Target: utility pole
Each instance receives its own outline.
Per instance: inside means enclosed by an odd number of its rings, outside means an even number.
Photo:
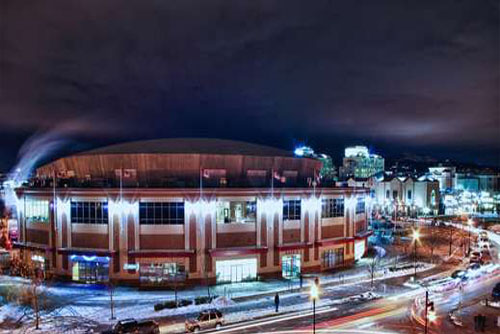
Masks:
[[[425,298],[425,334],[429,333],[428,332],[428,300],[428,291],[426,291]]]
[[[33,286],[34,301],[35,315],[35,329],[38,330],[39,330],[39,319],[40,321],[39,306],[38,297],[37,286],[36,277]]]
[[[114,287],[113,285],[110,281],[109,285],[110,297],[110,309],[111,315],[110,320],[114,320],[115,319],[114,312],[114,299],[113,301]]]
[[[452,250],[452,242],[453,230],[453,226],[450,226],[449,243],[449,256],[451,256]]]
[[[417,272],[417,264],[416,266],[417,260],[417,242],[415,239],[414,246],[414,277],[416,280]]]

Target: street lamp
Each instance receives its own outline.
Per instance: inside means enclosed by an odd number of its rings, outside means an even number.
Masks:
[[[313,334],[315,334],[315,307],[316,301],[319,297],[319,280],[320,279],[316,278],[315,279],[312,285],[311,284],[310,295],[311,300],[312,298],[313,306]]]
[[[468,255],[470,254],[471,240],[471,227],[473,223],[473,221],[469,218],[467,222],[468,226]]]
[[[429,300],[429,295],[428,291],[426,291],[425,300],[425,329],[424,333],[427,334],[428,332],[428,322],[434,322],[437,318],[434,308],[434,302]]]
[[[416,258],[417,256],[417,243],[420,237],[420,233],[419,230],[413,230],[412,239],[413,237],[414,249],[414,280],[416,280],[417,272]]]

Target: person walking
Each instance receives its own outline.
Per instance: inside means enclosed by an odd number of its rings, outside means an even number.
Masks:
[[[275,296],[274,300],[275,304],[275,309],[277,313],[279,309],[279,307],[280,299],[278,293],[276,293]]]

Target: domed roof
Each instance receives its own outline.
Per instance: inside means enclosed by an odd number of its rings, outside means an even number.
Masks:
[[[267,156],[274,156],[293,157],[293,153],[288,151],[268,146],[255,144],[239,141],[219,139],[199,138],[175,138],[171,139],[161,139],[138,141],[117,144],[79,153],[79,155],[121,154],[150,154],[161,153],[166,154],[170,153],[175,154],[211,154],[234,155]]]

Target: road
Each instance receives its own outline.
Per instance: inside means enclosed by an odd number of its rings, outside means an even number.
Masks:
[[[318,308],[316,314],[316,333],[368,333],[372,334],[393,333],[414,333],[421,332],[422,326],[419,322],[419,316],[416,320],[412,317],[415,307],[415,300],[425,295],[425,288],[420,288],[394,295],[391,297],[369,302],[354,302],[344,306]],[[264,319],[245,322],[241,324],[228,326],[215,332],[220,333],[273,333],[277,334],[294,333],[312,333],[312,309],[306,311]],[[430,333],[435,333],[447,319],[447,314],[457,307],[459,300],[465,305],[469,303],[474,303],[490,294],[494,284],[500,281],[500,277],[491,276],[487,279],[478,280],[464,286],[462,290],[452,290],[442,293],[431,293],[430,297],[435,303],[438,318],[437,322],[429,325]]]
[[[393,280],[388,282],[388,287],[395,289],[386,298],[370,301],[354,301],[346,304],[324,307],[317,307],[316,312],[316,330],[317,334],[340,333],[375,334],[406,333],[410,334],[422,332],[424,321],[423,308],[426,288],[430,291],[429,298],[434,302],[437,318],[434,323],[429,323],[429,333],[439,333],[445,328],[454,333],[457,329],[447,320],[449,312],[458,309],[459,303],[463,306],[474,304],[489,296],[494,285],[500,281],[500,275],[498,269],[495,273],[483,274],[475,279],[462,284],[460,288],[455,287],[444,290],[438,289],[446,286],[442,283],[431,284],[425,288],[403,289],[397,292],[402,283],[401,280]],[[231,334],[262,333],[284,334],[291,333],[312,333],[313,312],[311,308],[308,310],[231,325],[215,332]],[[333,298],[332,294],[327,289],[323,298]]]

